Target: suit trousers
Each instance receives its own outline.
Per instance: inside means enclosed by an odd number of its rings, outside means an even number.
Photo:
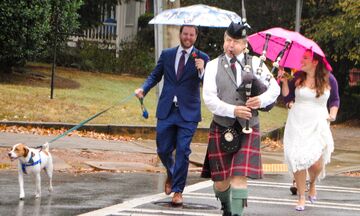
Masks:
[[[158,119],[157,124],[157,134],[156,138],[157,148],[157,152],[160,159],[165,167],[167,171],[167,175],[171,177],[172,183],[172,192],[183,192],[186,182],[189,164],[189,156],[191,152],[190,145],[198,124],[198,122],[193,122],[185,121],[182,117],[178,108],[174,105],[172,105],[170,113],[166,119]],[[174,159],[173,152],[176,148],[175,158]]]

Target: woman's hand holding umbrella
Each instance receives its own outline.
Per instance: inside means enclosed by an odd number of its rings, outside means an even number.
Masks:
[[[290,80],[294,78],[294,77],[291,73],[287,73],[284,69],[283,67],[279,67],[277,78],[276,78],[278,83],[280,83],[280,81],[282,82],[286,82],[287,84],[288,80]]]

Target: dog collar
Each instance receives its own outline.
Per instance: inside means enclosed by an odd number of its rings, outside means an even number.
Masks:
[[[34,162],[33,159],[32,155],[31,158],[30,157],[29,162],[25,163],[21,163],[21,165],[23,173],[27,174],[26,169],[26,167],[30,166],[34,166],[40,163],[41,165],[41,159],[39,154],[39,160]]]

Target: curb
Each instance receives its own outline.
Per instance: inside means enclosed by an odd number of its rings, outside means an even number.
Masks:
[[[82,131],[93,131],[95,132],[115,135],[126,135],[144,139],[149,139],[156,140],[156,126],[142,126],[120,125],[116,125],[94,124],[83,125],[79,130]],[[66,129],[70,129],[78,124],[65,123],[53,122],[34,122],[12,121],[0,121],[0,125],[13,126],[34,127],[38,127],[48,129],[52,128],[57,129],[65,128]],[[197,128],[193,138],[193,142],[204,143],[208,143],[208,128]],[[269,138],[273,140],[279,140],[282,138],[284,127],[265,132],[262,132],[261,139]]]

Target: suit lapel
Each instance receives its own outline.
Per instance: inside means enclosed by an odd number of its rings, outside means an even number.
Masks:
[[[188,69],[191,64],[194,64],[194,60],[191,55],[193,52],[197,52],[195,50],[195,48],[194,48],[190,51],[189,56],[184,68],[184,74],[183,72],[182,76],[186,73]]]
[[[230,77],[232,81],[235,85],[237,88],[237,83],[235,79],[234,74],[232,71],[230,66],[224,54],[220,59],[222,67],[224,68],[226,72]]]

